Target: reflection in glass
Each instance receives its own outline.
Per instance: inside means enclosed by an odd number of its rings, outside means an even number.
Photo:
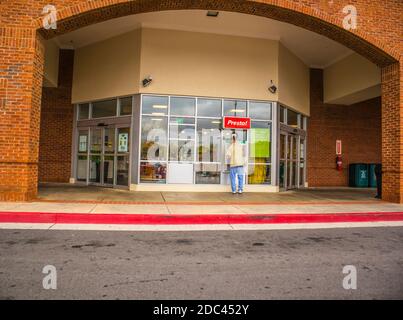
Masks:
[[[286,109],[284,107],[280,106],[280,123],[285,123],[285,115]]]
[[[114,172],[114,156],[106,156],[104,157],[103,168],[103,179],[105,184],[113,184]]]
[[[104,153],[109,154],[113,154],[115,150],[114,145],[115,147],[115,128],[105,128],[104,131]]]
[[[222,115],[222,105],[221,100],[213,99],[203,99],[199,98],[197,102],[197,115],[199,116],[212,117],[221,117]]]
[[[110,100],[100,101],[92,103],[92,118],[111,117],[112,117],[116,116],[117,106],[117,99],[112,99],[114,100]]]
[[[240,100],[224,100],[224,116],[242,117],[246,117],[247,115],[247,105],[246,101]]]
[[[133,114],[132,113],[132,97],[126,97],[124,98],[120,98],[120,116],[129,115]]]
[[[293,136],[292,141],[293,142],[292,149],[292,158],[293,160],[297,160],[297,139],[299,139],[295,136]]]
[[[285,153],[286,149],[285,143],[286,145],[286,139],[285,141],[286,136],[282,134],[280,134],[280,151],[279,149],[280,155],[279,153],[280,159],[285,159],[286,155]]]
[[[86,182],[87,178],[87,161],[88,157],[85,155],[78,155],[77,166],[77,181],[81,181]]]
[[[194,159],[194,141],[192,141],[170,140],[169,151],[169,160],[171,161],[175,161],[192,162]]]
[[[89,181],[93,183],[100,183],[100,176],[101,168],[100,170],[101,161],[101,157],[98,155],[92,155],[90,158],[90,170]]]
[[[78,119],[81,120],[88,119],[89,117],[89,103],[84,103],[86,104],[80,104],[78,110]]]
[[[117,157],[117,171],[116,184],[119,185],[126,186],[128,185],[129,177],[129,155],[120,155],[118,156]]]
[[[221,166],[220,164],[204,163],[199,163],[194,166],[196,174],[196,184],[220,184]]]
[[[293,111],[294,110],[287,109],[287,125],[294,127],[299,127],[299,123],[298,118],[299,120],[299,114]]]
[[[202,162],[220,162],[221,140],[221,134],[220,130],[221,124],[221,120],[210,119],[206,119],[200,118],[197,122],[198,143],[197,152],[197,161]]]
[[[280,188],[285,188],[285,163],[284,161],[280,161],[279,170],[279,184]]]
[[[248,166],[248,183],[251,184],[271,184],[271,166],[269,165],[256,164],[252,164]]]
[[[250,103],[249,101],[249,116],[251,119],[262,120],[271,120],[271,112],[272,114],[271,107],[271,103],[263,102],[255,102],[251,101]]]
[[[305,166],[304,162],[300,162],[299,169],[300,167],[299,171],[300,169],[300,183],[299,185],[303,187],[305,183],[304,176],[304,166]]]
[[[168,112],[168,97],[150,96],[143,96],[142,99],[142,113],[145,114],[152,114],[157,116],[162,115],[166,115]]]
[[[195,116],[195,98],[175,97],[171,97],[170,108],[170,115],[189,116]]]
[[[302,139],[300,141],[300,159],[301,161],[304,160],[305,156],[305,141],[306,140]]]
[[[298,184],[298,173],[297,168],[298,170],[297,164],[299,164],[295,161],[293,161],[292,168],[292,173],[293,177],[292,182],[292,186],[297,186]]]
[[[88,130],[80,130],[78,136],[78,152],[81,153],[87,153],[88,149]]]
[[[166,165],[167,164],[163,163],[141,162],[140,167],[140,182],[145,183],[165,183],[166,181]]]
[[[165,161],[167,157],[167,117],[142,116],[141,143],[141,160],[154,160]]]
[[[170,122],[170,130],[169,137],[172,141],[173,139],[180,140],[194,140],[195,136],[195,127],[194,122],[195,122],[194,118],[187,118],[171,117]]]
[[[90,152],[93,153],[101,153],[102,147],[102,133],[101,129],[90,129],[90,137],[91,143]]]

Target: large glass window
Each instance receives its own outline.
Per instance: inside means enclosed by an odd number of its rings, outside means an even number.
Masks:
[[[224,116],[242,117],[246,117],[247,115],[247,102],[242,100],[224,100]]]
[[[86,104],[79,104],[78,109],[78,120],[82,120],[90,118],[89,117],[89,103],[84,103]]]
[[[271,159],[271,123],[264,121],[251,121],[251,128],[249,131],[249,155],[248,178],[248,184],[271,184],[271,165],[270,167]]]
[[[77,168],[77,181],[86,182],[87,180],[87,167],[88,159],[87,155],[78,155]]]
[[[249,163],[271,163],[271,123],[264,122],[260,121],[252,121],[251,125],[251,129],[249,131]]]
[[[280,108],[279,113],[280,113],[279,117],[280,123],[286,123],[285,116],[286,118],[286,109],[282,106],[280,106]]]
[[[168,113],[168,97],[152,96],[143,96],[142,99],[142,113],[144,114],[148,114],[158,116],[167,115]]]
[[[117,99],[112,99],[114,100],[110,100],[100,101],[92,103],[92,118],[113,117],[117,116]]]
[[[287,110],[287,125],[294,127],[299,127],[299,117],[300,115],[292,110],[288,109]]]
[[[249,117],[253,119],[260,120],[271,120],[272,112],[271,107],[271,103],[263,102],[255,102],[251,101],[250,103],[249,101]]]
[[[195,129],[195,119],[193,118],[171,117],[169,124],[169,161],[179,161],[192,162],[194,159],[194,151]]]
[[[140,182],[149,183],[185,183],[208,184],[220,184],[229,182],[227,161],[225,155],[226,148],[231,144],[231,137],[234,131],[243,145],[244,155],[248,163],[246,167],[248,177],[247,181],[251,184],[271,184],[271,171],[272,103],[268,102],[227,99],[180,97],[143,96],[142,101]],[[251,130],[223,130],[222,123],[222,116],[230,116],[251,117]]]
[[[166,163],[156,162],[142,162],[140,165],[140,182],[145,183],[166,183]]]
[[[91,129],[90,132],[91,132],[90,137],[91,144],[90,151],[92,153],[101,153],[102,149],[102,130],[100,129]]]
[[[141,123],[141,160],[145,160],[149,161],[152,160],[167,161],[167,118],[163,117],[149,116],[143,115]]]
[[[222,114],[222,102],[221,100],[213,99],[205,99],[199,98],[197,102],[197,116],[212,117],[217,117],[221,118]]]
[[[187,116],[195,116],[195,98],[175,97],[171,97],[170,106],[170,115]]]
[[[121,116],[130,115],[132,114],[132,97],[124,97],[126,98],[121,98],[119,99],[120,107],[119,115]]]
[[[198,135],[197,160],[199,162],[220,162],[221,148],[221,132],[220,132],[222,120],[220,119],[215,120],[213,119],[207,119],[199,118],[197,121],[197,137]]]

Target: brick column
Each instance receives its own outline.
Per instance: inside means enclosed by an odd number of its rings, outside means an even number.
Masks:
[[[42,83],[44,54],[44,49],[42,40],[34,28],[19,28],[6,26],[0,28],[0,120],[0,201],[24,201],[34,198],[37,194],[40,111]]]
[[[400,92],[401,87],[400,72],[401,72],[399,62],[382,68],[382,153],[383,175],[382,198],[387,201],[399,203],[403,203],[403,192],[402,187],[403,173],[402,163],[403,158],[402,129],[403,125],[402,112],[402,102]]]
[[[41,119],[40,137],[39,158],[39,182],[68,182],[71,175],[71,153],[73,129],[73,106],[71,103],[71,95],[73,75],[74,50],[60,50],[59,62],[58,85],[56,88],[50,87],[43,87],[42,92]]]

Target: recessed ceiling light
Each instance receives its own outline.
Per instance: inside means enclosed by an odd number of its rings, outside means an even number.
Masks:
[[[219,14],[219,12],[217,11],[208,11],[207,14],[208,17],[217,17]]]
[[[167,106],[165,105],[153,105],[153,108],[158,109],[167,109]]]
[[[232,113],[242,113],[246,111],[242,109],[241,109],[233,109],[229,111]]]

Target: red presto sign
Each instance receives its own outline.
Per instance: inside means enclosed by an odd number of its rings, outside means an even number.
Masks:
[[[230,117],[224,117],[223,126],[227,129],[250,129],[251,125],[251,123],[250,118]]]

